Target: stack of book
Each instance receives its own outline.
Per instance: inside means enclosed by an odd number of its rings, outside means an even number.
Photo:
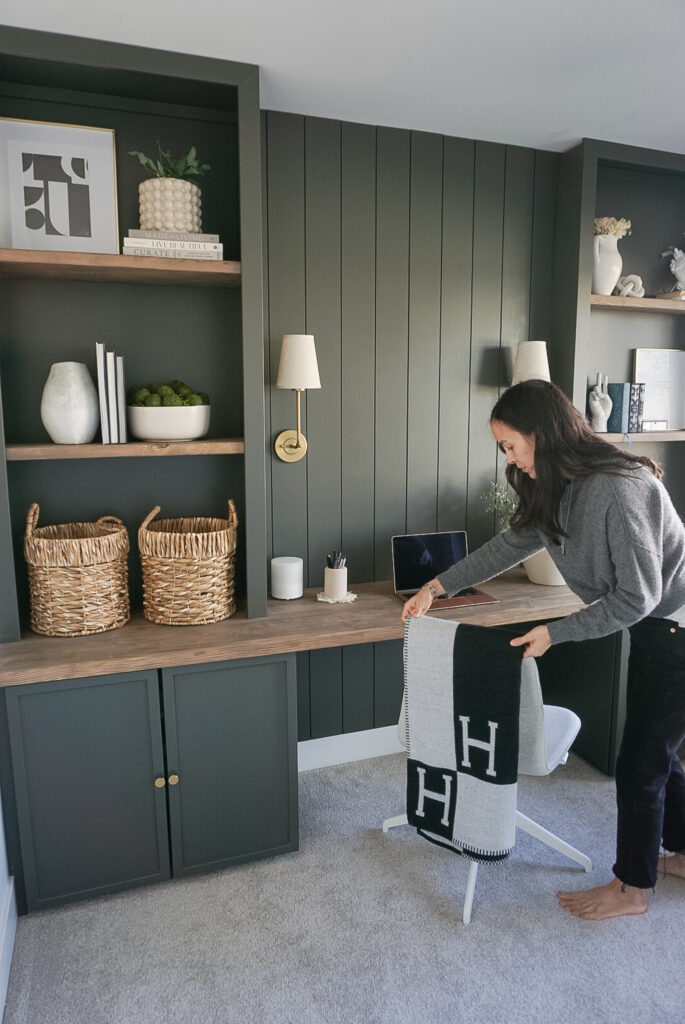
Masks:
[[[124,370],[124,357],[111,350],[107,350],[104,343],[96,342],[96,359],[102,440],[103,444],[118,443],[127,443],[126,411],[126,400]]]
[[[123,239],[122,254],[126,255],[194,259],[223,260],[223,246],[217,234],[130,229],[128,235]]]
[[[645,387],[645,383],[621,382],[607,384],[608,393],[612,401],[612,408],[607,425],[607,432],[627,434],[643,432],[643,418]]]

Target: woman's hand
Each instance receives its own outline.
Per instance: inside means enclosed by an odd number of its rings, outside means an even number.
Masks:
[[[525,645],[525,649],[523,653],[523,657],[539,657],[545,653],[551,645],[551,641],[548,629],[546,625],[540,625],[535,627],[527,633],[510,641],[511,646],[517,647]]]
[[[428,585],[424,585],[420,590],[404,603],[402,614],[403,623],[410,615],[417,618],[425,614],[431,607],[434,596]],[[431,580],[430,584],[434,591],[438,594],[444,593],[444,588],[435,580]]]

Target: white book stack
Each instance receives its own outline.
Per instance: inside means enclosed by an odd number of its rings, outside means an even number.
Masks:
[[[211,260],[223,260],[223,247],[218,235],[211,234],[130,229],[128,235],[123,239],[122,254],[136,256],[150,256],[160,258],[177,258]]]
[[[113,350],[107,350],[104,343],[96,342],[96,359],[102,444],[126,443],[127,439],[125,384],[124,369],[124,357],[116,354]]]

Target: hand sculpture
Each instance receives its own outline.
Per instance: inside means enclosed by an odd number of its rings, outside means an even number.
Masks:
[[[642,283],[642,279],[637,275],[630,274],[620,278],[617,284],[615,291],[621,296],[629,296],[637,298],[642,298],[646,292]]]
[[[676,278],[676,288],[679,290],[685,290],[685,252],[674,247],[673,252],[673,258],[670,264],[670,269]]]
[[[607,432],[607,425],[613,404],[611,398],[608,393],[608,376],[597,373],[597,383],[591,390],[588,397],[588,402],[592,427],[597,433]]]

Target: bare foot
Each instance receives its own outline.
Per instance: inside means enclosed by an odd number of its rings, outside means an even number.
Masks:
[[[617,877],[606,885],[584,890],[557,893],[560,906],[569,913],[586,920],[604,920],[617,917],[643,914],[646,910],[646,890],[624,885]]]
[[[673,854],[663,854],[659,855],[658,870],[659,877],[674,876],[685,879],[685,854],[679,853]]]

